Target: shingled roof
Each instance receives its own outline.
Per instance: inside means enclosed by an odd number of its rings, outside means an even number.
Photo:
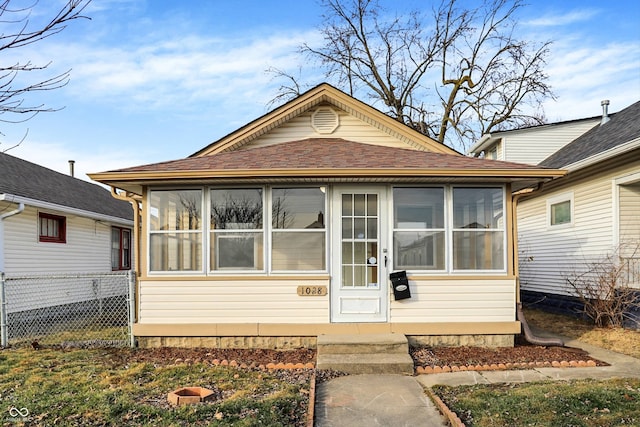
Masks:
[[[611,116],[609,121],[601,125],[596,126],[559,150],[541,162],[540,166],[555,168],[562,168],[593,156],[607,151],[634,140],[640,138],[640,101],[639,101]]]
[[[100,186],[69,176],[7,154],[0,152],[0,194],[8,194],[35,200],[128,220],[133,220],[133,209],[129,203],[113,198],[109,191]]]
[[[164,173],[207,171],[223,171],[285,170],[369,169],[402,170],[413,169],[422,171],[429,170],[475,170],[488,172],[492,170],[539,171],[540,167],[517,163],[474,158],[464,156],[390,147],[349,141],[339,138],[311,138],[256,148],[233,151],[133,167],[109,172],[113,173],[126,173],[147,172]]]

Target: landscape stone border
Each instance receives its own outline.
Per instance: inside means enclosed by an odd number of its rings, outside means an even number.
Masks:
[[[489,371],[498,370],[523,369],[533,369],[543,367],[593,367],[598,366],[594,360],[582,361],[573,361],[531,362],[503,363],[487,365],[470,365],[450,366],[446,365],[442,366],[419,366],[415,368],[416,374],[428,374],[467,371]]]

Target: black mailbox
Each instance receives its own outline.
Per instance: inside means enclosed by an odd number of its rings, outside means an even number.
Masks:
[[[409,287],[409,283],[407,278],[406,271],[398,271],[390,274],[390,279],[392,283],[392,286],[395,300],[399,300],[404,299],[411,298],[411,295]]]

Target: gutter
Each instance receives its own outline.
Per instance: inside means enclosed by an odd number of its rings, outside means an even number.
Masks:
[[[0,194],[0,201],[5,201],[22,204],[39,208],[55,210],[69,214],[86,217],[91,219],[125,225],[131,225],[132,221],[127,219],[80,209],[34,199],[10,194]]]
[[[4,220],[9,217],[19,214],[24,211],[25,205],[23,202],[19,202],[19,204],[17,208],[9,212],[0,215],[0,272],[4,272],[5,265],[4,264]],[[5,200],[13,203],[13,200],[8,200],[5,194],[3,194],[1,200]]]

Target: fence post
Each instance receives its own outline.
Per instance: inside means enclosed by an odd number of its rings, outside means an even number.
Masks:
[[[128,326],[130,343],[130,347],[135,348],[135,338],[133,334],[133,324],[135,323],[136,305],[136,275],[134,271],[129,270],[127,273],[128,289]]]
[[[7,306],[5,288],[6,285],[5,274],[4,272],[0,272],[0,347],[4,348],[8,347],[8,324],[7,320],[8,316],[7,311]]]

